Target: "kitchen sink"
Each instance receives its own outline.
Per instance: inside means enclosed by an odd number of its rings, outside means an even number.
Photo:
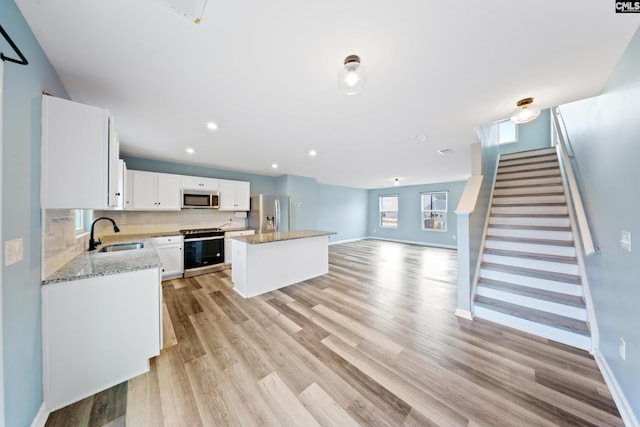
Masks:
[[[99,252],[113,252],[120,251],[135,250],[144,248],[144,243],[140,242],[130,242],[132,243],[127,243],[113,244],[105,246],[99,249]]]

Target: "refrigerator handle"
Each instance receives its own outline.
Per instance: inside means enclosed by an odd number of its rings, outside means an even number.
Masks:
[[[278,232],[280,227],[280,210],[279,201],[277,198],[275,201],[275,231]]]

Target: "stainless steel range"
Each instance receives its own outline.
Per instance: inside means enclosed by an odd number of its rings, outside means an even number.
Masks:
[[[184,277],[186,278],[221,270],[225,269],[224,258],[224,230],[217,228],[211,228],[207,229],[179,230],[184,236]]]

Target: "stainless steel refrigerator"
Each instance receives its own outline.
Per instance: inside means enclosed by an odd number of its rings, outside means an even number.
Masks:
[[[251,210],[249,213],[249,227],[255,229],[257,233],[266,233],[280,231],[291,231],[291,196],[262,195],[251,197]]]

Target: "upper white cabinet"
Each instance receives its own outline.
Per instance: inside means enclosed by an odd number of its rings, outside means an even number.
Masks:
[[[137,210],[180,210],[180,205],[179,176],[175,175],[149,172],[131,170],[130,173],[132,193],[131,198],[132,209]]]
[[[50,96],[44,94],[42,102],[41,208],[62,209],[109,209],[117,206],[118,170],[118,150],[117,137],[107,110]]]
[[[193,190],[214,191],[219,191],[219,180],[214,178],[210,178],[190,176],[182,176],[182,182],[181,189]]]
[[[220,211],[250,211],[250,183],[241,181],[224,180],[218,179],[220,196]]]

